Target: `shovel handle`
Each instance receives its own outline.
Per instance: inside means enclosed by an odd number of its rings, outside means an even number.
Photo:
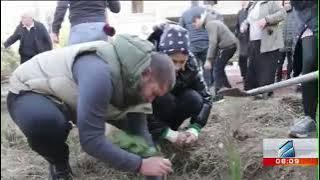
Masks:
[[[270,91],[280,88],[281,88],[293,85],[295,84],[304,83],[318,79],[318,71],[314,71],[316,72],[309,73],[298,77],[293,78],[283,81],[268,85],[264,86],[254,89],[247,91],[246,90],[246,94],[250,95],[254,95],[267,92]]]

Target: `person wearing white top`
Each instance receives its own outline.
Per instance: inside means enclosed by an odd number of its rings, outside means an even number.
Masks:
[[[255,1],[249,9],[248,18],[241,24],[240,31],[243,32],[249,31],[249,60],[247,72],[247,84],[245,88],[247,90],[267,85],[274,83],[277,64],[278,59],[279,55],[279,49],[284,47],[282,36],[282,30],[278,23],[284,20],[286,13],[279,3],[274,1]],[[267,92],[269,93],[260,94],[255,97],[260,97],[266,98],[272,95],[274,92]]]

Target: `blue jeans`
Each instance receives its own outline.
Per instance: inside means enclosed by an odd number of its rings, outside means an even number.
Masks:
[[[105,24],[104,22],[92,22],[88,23],[82,23],[71,27],[69,39],[68,44],[69,45],[77,44],[87,42],[101,40],[107,41],[107,37],[108,37],[103,30],[103,28]]]

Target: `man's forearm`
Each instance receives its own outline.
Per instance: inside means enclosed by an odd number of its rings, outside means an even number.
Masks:
[[[114,145],[105,137],[105,122],[108,106],[113,93],[113,86],[111,81],[110,66],[99,57],[93,53],[88,55],[83,55],[77,58],[73,66],[73,75],[75,80],[76,80],[79,91],[79,95],[77,111],[77,124],[79,131],[80,141],[81,145],[85,152],[98,159],[109,164],[113,167],[121,170],[134,172],[138,171],[142,160],[139,156],[125,151]]]
[[[64,17],[69,6],[69,1],[58,1],[57,4],[56,11],[55,9],[54,19],[52,25],[52,32],[56,34],[60,34],[59,33],[61,26],[62,23],[64,19]]]

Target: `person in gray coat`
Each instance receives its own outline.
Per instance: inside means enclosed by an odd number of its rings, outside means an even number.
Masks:
[[[289,0],[285,0],[284,2],[283,0],[283,6],[285,9],[287,13],[286,17],[282,25],[283,29],[283,34],[284,46],[285,47],[280,49],[280,56],[279,56],[277,72],[276,77],[276,81],[278,82],[282,80],[282,74],[283,74],[282,70],[285,59],[286,57],[287,59],[287,73],[286,71],[287,76],[286,79],[290,79],[292,70],[292,54],[293,44],[293,40],[295,33],[296,30],[295,19],[293,12],[292,7]]]
[[[232,88],[228,80],[227,76],[225,72],[225,67],[230,59],[232,58],[237,48],[237,39],[228,27],[222,22],[218,20],[212,18],[210,13],[205,12],[205,13],[198,15],[194,16],[193,23],[194,27],[199,29],[204,27],[208,31],[209,39],[209,46],[206,59],[204,66],[205,69],[213,69],[214,77],[214,87],[215,95],[221,88]],[[222,99],[224,98],[220,97],[214,100]]]

